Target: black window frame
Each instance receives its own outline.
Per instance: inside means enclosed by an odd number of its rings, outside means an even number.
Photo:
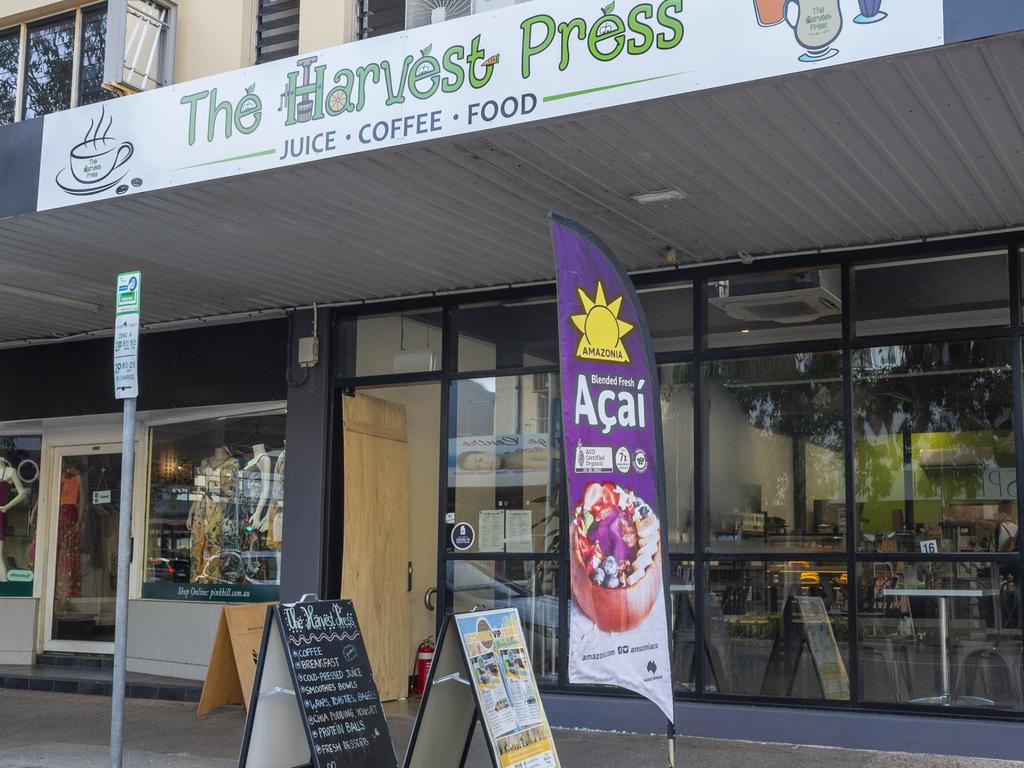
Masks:
[[[706,266],[685,266],[632,276],[635,287],[653,287],[686,281],[693,281],[693,349],[656,355],[658,366],[687,362],[693,366],[694,430],[694,553],[669,553],[671,566],[693,569],[695,626],[692,692],[676,684],[676,700],[752,704],[776,707],[796,706],[857,712],[917,714],[1024,722],[1024,708],[1014,711],[863,701],[857,649],[858,568],[865,563],[902,561],[947,563],[983,560],[1024,566],[1024,539],[1016,553],[878,553],[857,551],[852,359],[855,350],[872,346],[1009,337],[1011,343],[1017,484],[1024,488],[1024,372],[1022,368],[1022,234],[994,234],[830,253],[758,259],[747,265],[736,262]],[[798,352],[836,352],[841,354],[847,537],[844,550],[828,552],[782,551],[721,552],[704,545],[708,520],[707,388],[703,374],[704,361],[790,354]],[[802,700],[705,692],[708,566],[713,561],[778,562],[799,559],[845,566],[848,574],[850,701]],[[1011,325],[957,328],[857,337],[853,331],[853,267],[869,261],[915,261],[981,250],[1006,250]],[[458,370],[458,306],[485,302],[549,299],[555,295],[554,282],[539,285],[382,302],[367,313],[365,306],[335,309],[334,322],[372,314],[386,314],[439,305],[444,311],[441,370],[428,373],[349,378],[333,373],[335,385],[333,404],[335,435],[340,435],[340,395],[357,387],[440,382],[441,427],[439,437],[440,462],[438,481],[438,627],[450,600],[445,588],[447,562],[460,559],[517,560],[559,559],[562,565],[559,569],[560,618],[558,683],[541,685],[542,690],[577,695],[609,695],[609,688],[569,685],[567,674],[569,575],[567,547],[557,554],[448,554],[444,534],[444,514],[447,503],[447,448],[450,417],[450,389],[454,382],[483,375],[508,376],[558,372],[558,366],[466,372]],[[836,264],[841,270],[842,301],[841,336],[831,339],[734,347],[708,347],[708,282],[734,275]],[[341,455],[331,454],[331,481],[328,531],[341,533],[344,518]],[[340,536],[329,533],[327,574],[339,574],[325,586],[328,596],[340,591]],[[567,536],[568,514],[561,510],[562,535]],[[615,689],[614,695],[633,699],[636,695]]]

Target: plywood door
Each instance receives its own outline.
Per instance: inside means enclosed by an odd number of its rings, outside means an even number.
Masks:
[[[406,597],[410,545],[409,536],[408,466],[405,406],[359,394],[355,397],[343,397],[344,481],[344,537],[341,591],[343,598],[353,600],[381,697],[385,701],[406,697],[412,660],[408,653],[409,609]]]

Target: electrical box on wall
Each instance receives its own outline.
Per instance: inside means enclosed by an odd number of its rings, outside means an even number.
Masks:
[[[298,363],[301,368],[312,368],[317,366],[319,359],[319,341],[316,336],[300,338],[298,344]]]

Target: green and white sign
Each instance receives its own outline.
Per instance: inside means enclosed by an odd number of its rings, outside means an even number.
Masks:
[[[141,272],[135,271],[118,275],[115,299],[116,314],[114,338],[114,387],[116,399],[138,398],[138,368],[137,361],[140,324],[141,300]]]
[[[368,151],[573,114],[900,53],[943,44],[943,0],[871,0],[873,15],[867,20],[864,0],[627,0],[536,0],[497,10],[376,38],[45,116],[37,209],[43,210]],[[622,136],[623,151],[628,151],[629,136]]]

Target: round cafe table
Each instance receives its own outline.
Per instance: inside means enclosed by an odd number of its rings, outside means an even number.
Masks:
[[[933,597],[939,599],[939,634],[940,640],[941,682],[940,695],[913,699],[908,703],[946,706],[983,707],[993,706],[994,702],[988,699],[972,696],[954,696],[950,689],[951,670],[948,639],[949,629],[948,601],[953,598],[975,598],[990,597],[998,594],[998,590],[986,589],[932,589],[897,588],[883,590],[882,595],[886,597]]]

